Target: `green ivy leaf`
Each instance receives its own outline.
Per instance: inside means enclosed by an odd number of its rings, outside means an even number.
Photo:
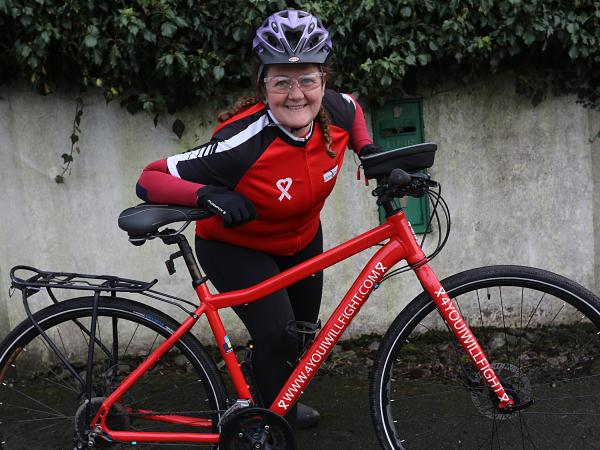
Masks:
[[[577,58],[579,55],[578,48],[575,46],[574,46],[570,48],[568,52],[569,57],[573,60],[577,59]]]
[[[170,22],[164,22],[161,27],[161,35],[168,38],[172,37],[177,30],[177,26]]]
[[[525,44],[529,46],[530,45],[534,42],[535,42],[535,36],[531,33],[525,33],[523,37]]]
[[[49,31],[45,30],[39,35],[45,44],[47,44],[51,41],[50,40],[51,35]]]
[[[74,160],[73,158],[70,154],[64,153],[60,156],[62,157],[65,164]]]
[[[88,34],[84,39],[84,45],[89,48],[92,48],[96,46],[97,44],[97,39],[95,36]]]
[[[146,28],[143,32],[143,38],[148,42],[155,44],[156,42],[156,34],[151,31],[147,29]]]
[[[57,175],[54,179],[57,184],[64,184],[64,177],[61,175]]]
[[[419,64],[423,66],[427,65],[430,61],[431,60],[431,56],[428,54],[418,54],[417,57]]]
[[[239,42],[241,41],[242,31],[240,28],[236,28],[233,33],[232,38],[233,36],[234,41]]]
[[[185,126],[184,124],[180,119],[177,119],[173,122],[172,127],[172,131],[177,135],[180,140],[185,130]]]
[[[400,12],[402,16],[403,17],[407,18],[411,16],[412,15],[412,11],[411,7],[407,6],[405,6],[401,8]]]
[[[121,52],[118,46],[117,45],[113,45],[109,54],[109,59],[111,67],[116,68],[120,65],[122,58]]]
[[[225,75],[225,71],[223,67],[219,66],[215,66],[213,69],[213,74],[216,81],[217,81],[221,80],[224,76]]]

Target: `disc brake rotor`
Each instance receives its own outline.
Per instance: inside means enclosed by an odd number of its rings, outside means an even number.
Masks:
[[[532,392],[530,380],[518,367],[507,363],[492,363],[492,367],[509,396],[518,404],[524,404],[531,401],[532,397]],[[474,405],[481,414],[491,419],[500,420],[506,420],[511,419],[517,416],[518,412],[504,412],[499,409],[497,396],[485,382],[479,372],[475,377],[481,388],[471,390],[471,398]]]

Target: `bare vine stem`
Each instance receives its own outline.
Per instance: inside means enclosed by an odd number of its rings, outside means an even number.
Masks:
[[[72,131],[70,138],[71,144],[69,153],[63,153],[61,156],[63,160],[63,166],[60,174],[56,175],[55,179],[56,183],[60,184],[64,183],[64,179],[65,175],[70,175],[71,171],[71,165],[74,160],[74,153],[80,154],[80,148],[78,144],[81,132],[80,127],[81,118],[83,114],[83,100],[80,96],[75,99],[76,103],[76,108]]]

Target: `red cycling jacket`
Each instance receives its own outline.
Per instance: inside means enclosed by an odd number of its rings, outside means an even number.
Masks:
[[[224,228],[222,220],[216,217],[196,222],[196,234],[205,239],[220,241],[277,255],[292,255],[304,248],[315,237],[320,221],[319,215],[325,200],[332,190],[342,165],[345,151],[349,143],[356,152],[371,141],[368,136],[362,108],[351,96],[326,89],[323,104],[330,118],[331,147],[337,155],[332,159],[325,151],[325,139],[320,125],[314,121],[308,135],[302,138],[295,137],[278,124],[269,109],[261,102],[243,111],[217,127],[210,142],[184,153],[151,163],[145,168],[137,184],[137,194],[142,200],[157,203],[197,206],[196,191],[204,185],[221,185],[245,195],[254,205],[257,212],[257,219],[236,228]]]

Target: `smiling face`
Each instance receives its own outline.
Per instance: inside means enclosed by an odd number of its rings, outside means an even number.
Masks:
[[[264,77],[271,78],[272,82],[266,84],[266,99],[271,110],[276,119],[285,127],[292,130],[299,136],[305,135],[310,129],[310,124],[316,116],[320,108],[325,88],[325,80],[317,77],[319,85],[315,88],[310,86],[316,79],[310,75],[320,72],[320,66],[312,64],[302,64],[298,65],[282,64],[269,66]],[[290,88],[286,93],[284,89],[274,89],[276,81],[280,85],[285,85],[286,78],[273,79],[275,77],[286,77],[293,80]]]

